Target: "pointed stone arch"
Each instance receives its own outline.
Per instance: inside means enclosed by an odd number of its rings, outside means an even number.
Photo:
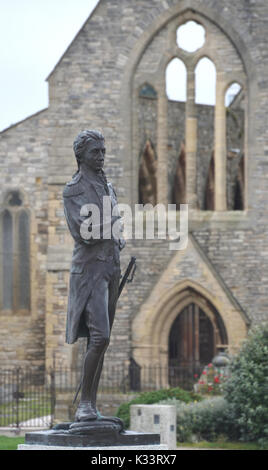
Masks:
[[[239,162],[238,171],[236,182],[234,200],[234,209],[237,210],[243,210],[244,208],[244,200],[245,196],[244,191],[244,155],[242,155]]]
[[[139,204],[145,204],[149,203],[155,205],[157,202],[157,180],[156,176],[157,166],[157,161],[155,152],[154,148],[150,139],[147,139],[141,155],[139,170]]]
[[[135,47],[130,51],[124,71],[122,83],[120,102],[121,102],[121,119],[124,124],[125,134],[125,145],[124,152],[132,155],[131,161],[132,175],[127,196],[133,205],[138,201],[138,193],[137,180],[138,176],[136,138],[136,127],[135,117],[133,117],[132,107],[135,100],[133,96],[134,91],[134,77],[140,61],[152,41],[157,34],[170,23],[178,18],[178,25],[180,20],[185,21],[185,16],[198,17],[203,18],[216,26],[229,40],[241,59],[245,72],[246,76],[250,78],[248,93],[248,101],[247,105],[248,113],[248,126],[249,132],[246,138],[246,154],[250,155],[254,147],[253,140],[250,138],[254,131],[255,124],[253,118],[254,104],[254,94],[257,87],[257,78],[254,72],[254,62],[243,38],[232,26],[226,19],[221,17],[219,22],[218,12],[211,6],[204,5],[201,12],[198,0],[183,0],[178,4],[174,5],[166,9],[149,24],[147,24],[140,36],[135,42]],[[160,111],[163,107],[164,95],[161,95],[161,90],[157,89],[159,96],[158,114],[162,124],[165,122]],[[159,201],[165,202],[165,185],[161,183],[159,186]],[[174,49],[166,51],[162,60],[169,61]],[[159,172],[162,173],[161,154],[158,148],[159,166]],[[163,137],[163,145],[158,145],[164,152],[166,149],[165,137]],[[245,168],[245,173],[248,173],[247,162],[247,158],[245,158],[246,163]],[[153,82],[153,73],[147,73]],[[165,136],[164,124],[161,133]],[[165,180],[166,176],[163,171],[162,179]],[[218,210],[222,210],[219,203],[217,203]],[[245,183],[245,195],[247,189]]]
[[[165,348],[167,344],[167,338],[172,324],[177,316],[189,303],[193,302],[205,311],[205,312],[212,322],[217,331],[217,335],[219,338],[219,330],[222,329],[222,336],[225,340],[222,344],[218,344],[219,347],[227,344],[227,332],[220,314],[216,308],[209,292],[197,283],[189,279],[179,283],[172,288],[162,300],[159,304],[158,309],[159,314],[156,315],[157,319],[152,326],[152,339],[156,341],[162,348]]]
[[[216,306],[212,295],[202,286],[190,279],[187,279],[176,284],[165,292],[158,300],[153,311],[141,322],[139,316],[135,319],[135,329],[134,343],[139,342],[134,349],[134,360],[141,366],[155,365],[160,366],[161,374],[160,380],[162,384],[169,385],[169,339],[172,326],[177,318],[189,304],[194,304],[204,313],[211,323],[213,330],[213,356],[217,351],[226,349],[228,346],[228,336],[226,327],[221,314]],[[140,327],[140,331],[138,331],[138,322]]]
[[[185,190],[186,184],[185,178],[186,170],[186,162],[185,145],[182,141],[181,145],[175,173],[174,178],[172,196],[172,203],[177,205],[178,209],[180,204],[185,204],[186,202],[185,198],[186,192],[186,188]]]
[[[207,178],[206,186],[205,190],[205,194],[204,209],[207,210],[214,210],[215,208],[215,165],[214,154],[214,150],[213,150],[210,161]]]
[[[148,297],[132,320],[132,357],[140,367],[160,366],[161,374],[159,383],[168,386],[169,344],[169,336],[171,328],[176,318],[185,307],[191,303],[197,305],[209,319],[213,327],[215,342],[214,353],[225,348],[232,354],[236,353],[247,334],[250,320],[222,279],[220,275],[192,234],[190,233],[186,249],[177,251],[171,259],[167,267],[163,272]],[[186,278],[185,274],[189,269],[189,262],[194,275]]]
[[[19,188],[13,188],[4,192],[0,206],[0,244],[1,248],[0,253],[0,312],[7,315],[14,314],[30,314],[31,306],[31,212],[27,204],[27,197],[24,192]]]

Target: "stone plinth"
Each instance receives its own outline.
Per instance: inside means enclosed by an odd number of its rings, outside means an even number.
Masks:
[[[176,449],[176,407],[172,405],[162,405],[156,404],[154,405],[131,405],[130,409],[131,419],[131,424],[130,426],[131,430],[138,432],[146,432],[148,431],[160,434],[160,443],[168,446],[168,449]]]
[[[102,450],[106,451],[115,450],[119,451],[132,450],[168,450],[167,445],[162,445],[160,444],[156,445],[122,446],[110,446],[100,447],[96,446],[92,447],[88,446],[82,447],[60,446],[32,445],[22,444],[18,446],[18,450],[66,450],[89,450],[93,451]]]

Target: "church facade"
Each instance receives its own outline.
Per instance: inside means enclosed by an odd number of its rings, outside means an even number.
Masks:
[[[2,366],[31,365],[37,368],[48,368],[54,363],[74,367],[79,353],[79,343],[73,346],[65,344],[65,328],[70,264],[73,244],[64,219],[62,196],[63,187],[77,169],[72,147],[73,141],[80,130],[91,128],[102,131],[106,139],[106,173],[116,190],[119,202],[134,209],[136,204],[188,205],[189,238],[184,250],[169,250],[169,239],[129,239],[121,257],[122,272],[126,267],[131,256],[137,256],[137,266],[134,281],[127,285],[120,298],[106,361],[115,364],[134,362],[140,366],[161,365],[165,371],[171,364],[208,363],[218,351],[237,352],[250,327],[267,320],[267,260],[268,252],[267,215],[268,200],[267,181],[268,136],[267,115],[268,95],[266,37],[267,1],[156,0],[132,2],[125,0],[101,0],[48,78],[49,88],[49,107],[0,133],[1,182],[0,219],[1,254],[0,356]],[[216,86],[214,103],[208,105],[197,102],[197,69],[204,58],[214,64]],[[169,100],[166,91],[167,67],[175,59],[184,67],[186,92],[183,101]],[[178,42],[178,30],[190,22],[202,27],[205,33],[203,44],[194,51],[187,51]],[[234,84],[239,84],[239,93],[226,105],[226,92]]]

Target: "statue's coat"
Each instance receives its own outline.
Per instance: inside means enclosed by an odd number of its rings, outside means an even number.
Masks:
[[[112,207],[117,203],[116,194],[110,182],[106,187],[106,192],[104,183],[98,182],[98,178],[88,178],[79,171],[65,187],[63,192],[64,208],[65,217],[71,234],[75,241],[70,272],[70,278],[67,317],[66,332],[66,342],[70,344],[74,343],[78,338],[88,336],[88,332],[83,320],[83,310],[91,294],[94,287],[97,288],[97,282],[100,275],[109,269],[109,265],[120,265],[119,246],[119,242],[113,239],[91,239],[87,240],[82,237],[80,232],[81,224],[89,217],[80,215],[81,207],[87,204],[95,204],[100,209],[100,220],[102,228],[103,212],[103,196],[109,195],[111,199]]]

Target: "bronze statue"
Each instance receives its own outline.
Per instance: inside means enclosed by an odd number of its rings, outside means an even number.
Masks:
[[[102,416],[97,409],[96,402],[98,386],[103,365],[104,355],[109,343],[118,298],[125,284],[132,281],[136,266],[135,262],[136,258],[132,257],[121,281],[120,252],[125,246],[125,241],[122,235],[122,225],[117,204],[116,194],[112,186],[107,180],[103,169],[105,154],[104,136],[99,132],[94,130],[81,131],[74,142],[74,151],[79,168],[70,182],[66,184],[63,194],[65,216],[71,234],[75,241],[71,265],[66,332],[66,343],[73,344],[80,337],[87,337],[87,349],[84,360],[81,387],[81,398],[75,416],[75,422],[58,423],[52,429],[39,433],[27,433],[26,442],[33,443],[75,447],[122,446],[151,445],[160,444],[160,434],[137,433],[124,430],[123,422],[119,418]],[[107,211],[108,201],[111,211]],[[89,214],[95,212],[95,218]]]
[[[110,198],[112,210],[117,204],[116,194],[111,184],[107,181],[103,168],[105,156],[105,143],[103,135],[99,131],[91,130],[84,130],[76,137],[73,147],[78,166],[78,170],[71,180],[65,187],[63,193],[65,217],[71,234],[75,242],[70,273],[70,284],[68,304],[66,335],[67,343],[72,344],[80,337],[88,337],[88,346],[84,361],[81,388],[81,398],[75,416],[76,422],[90,422],[103,419],[119,421],[119,419],[101,417],[96,407],[96,398],[105,352],[108,346],[115,313],[118,296],[121,272],[120,267],[120,251],[125,245],[125,240],[121,237],[115,238],[112,233],[110,239],[104,237],[105,229],[103,218],[103,196]],[[87,208],[87,204],[94,204],[100,211],[99,238],[84,237],[82,228],[90,215],[82,207]],[[110,220],[111,228],[120,217],[119,213],[112,216]],[[89,233],[92,224],[88,228]]]

